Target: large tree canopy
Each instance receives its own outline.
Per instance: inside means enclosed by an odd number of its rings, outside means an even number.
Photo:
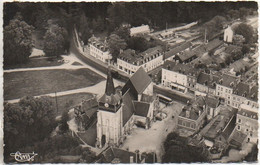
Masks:
[[[236,34],[240,34],[241,35],[245,38],[245,42],[248,43],[250,43],[252,41],[253,37],[253,32],[254,34],[253,27],[250,25],[248,25],[244,23],[241,23],[237,26],[236,26],[234,30]]]
[[[57,25],[52,25],[47,31],[44,37],[44,48],[43,50],[47,56],[58,56],[64,54],[65,50],[68,49],[68,33],[66,29]]]
[[[22,147],[26,146],[31,145],[35,142],[40,141],[49,136],[52,131],[56,125],[54,112],[55,110],[54,105],[50,98],[48,97],[32,98],[34,97],[25,97],[20,100],[18,104],[5,103],[4,108],[4,129],[5,137],[4,135],[5,148],[4,150],[6,155],[10,155],[10,152],[18,151]]]
[[[124,39],[122,39],[122,38],[115,34],[111,34],[109,37],[108,42],[109,47],[112,55],[115,60],[117,58],[119,54],[121,49],[123,50],[125,49],[127,45]]]
[[[20,15],[18,13],[14,19],[10,21],[8,26],[4,27],[4,64],[7,65],[20,63],[24,62],[28,59],[31,54],[32,48],[33,47],[32,34],[34,28],[23,21]]]

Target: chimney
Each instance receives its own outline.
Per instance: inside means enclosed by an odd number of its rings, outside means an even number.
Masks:
[[[134,157],[132,156],[130,156],[130,164],[134,163]]]

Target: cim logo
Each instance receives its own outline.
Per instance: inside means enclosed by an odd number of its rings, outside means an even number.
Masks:
[[[11,153],[10,156],[14,157],[16,161],[21,162],[25,162],[29,161],[27,162],[34,161],[34,157],[39,154],[33,152],[31,153],[21,153],[18,151],[15,153]]]

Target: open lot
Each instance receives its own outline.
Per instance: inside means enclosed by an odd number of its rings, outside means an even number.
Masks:
[[[173,105],[165,107],[166,106],[162,104],[159,106],[163,109],[161,111],[167,114],[167,117],[161,121],[156,121],[154,124],[153,122],[151,128],[146,130],[147,129],[140,128],[138,127],[133,129],[132,132],[127,138],[124,142],[122,148],[125,149],[129,149],[129,151],[133,151],[138,150],[142,153],[143,152],[156,152],[156,153],[158,157],[158,161],[159,163],[164,152],[163,143],[169,133],[176,130],[178,116],[180,112],[183,105],[183,104],[174,101]]]
[[[87,87],[98,83],[105,79],[89,69],[85,69],[69,70],[62,69],[48,70],[28,71],[22,72],[18,72],[4,73],[4,100],[16,99],[28,95],[36,96],[49,93],[58,92],[75,89]]]

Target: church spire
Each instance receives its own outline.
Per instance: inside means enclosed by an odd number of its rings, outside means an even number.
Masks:
[[[109,67],[108,69],[107,80],[106,85],[105,94],[109,96],[112,94],[115,94],[115,90],[113,80],[111,73],[111,69]]]

